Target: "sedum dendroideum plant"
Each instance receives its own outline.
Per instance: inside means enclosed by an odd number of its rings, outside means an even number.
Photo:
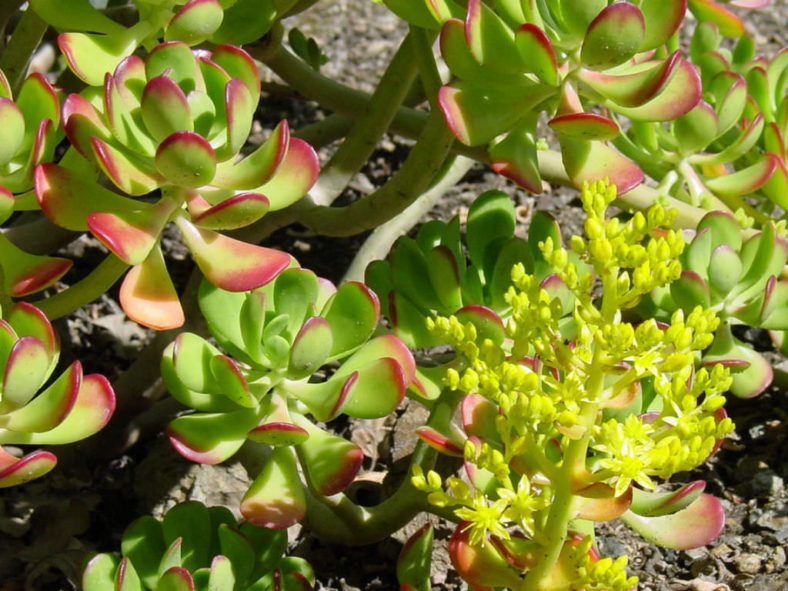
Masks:
[[[337,288],[306,269],[290,268],[262,289],[244,293],[229,293],[204,282],[200,295],[200,307],[216,340],[229,356],[195,334],[183,333],[165,350],[161,374],[174,397],[197,412],[176,418],[166,430],[174,447],[189,460],[213,464],[229,459],[248,440],[269,446],[270,454],[242,501],[241,512],[250,523],[273,528],[285,528],[304,518],[307,497],[297,469],[300,464],[312,493],[331,497],[346,488],[357,475],[364,454],[357,445],[318,426],[315,421],[328,422],[341,414],[364,419],[380,418],[395,410],[414,378],[413,355],[398,338],[388,335],[371,338],[379,320],[379,302],[364,284],[349,282]],[[326,378],[325,364],[341,360],[339,368]]]
[[[110,553],[97,554],[87,562],[82,579],[83,591],[135,591],[169,589],[175,591],[266,591],[312,591],[314,582],[314,574],[309,564],[301,558],[284,556],[287,549],[286,532],[266,529],[243,523],[238,526],[231,512],[223,507],[208,507],[194,501],[177,505],[168,511],[160,521],[148,516],[137,519],[124,532],[121,543],[121,557]]]
[[[788,207],[788,51],[761,55],[742,17],[766,0],[381,0],[409,29],[369,94],[328,77],[337,54],[297,29],[325,16],[290,17],[327,3],[305,0],[11,0],[0,5],[0,388],[0,488],[21,484],[54,469],[56,458],[45,446],[75,442],[108,427],[62,456],[58,470],[32,487],[13,487],[3,510],[36,506],[26,490],[110,489],[130,520],[138,514],[136,488],[111,482],[130,457],[130,472],[160,434],[188,461],[212,465],[238,459],[250,478],[236,500],[246,521],[239,526],[226,509],[181,502],[159,521],[144,516],[125,530],[119,555],[103,553],[107,542],[90,540],[95,523],[52,560],[73,560],[75,547],[91,549],[81,581],[85,591],[297,591],[317,583],[307,563],[285,555],[288,542],[306,534],[347,545],[377,544],[425,512],[453,522],[449,551],[454,568],[473,590],[627,591],[636,585],[624,558],[604,558],[593,524],[618,518],[652,543],[679,550],[713,542],[725,524],[721,505],[700,482],[661,484],[713,456],[734,426],[723,407],[726,392],[747,399],[786,379],[771,363],[788,342],[786,218]],[[522,233],[509,191],[484,191],[470,206],[467,218],[416,224],[473,163],[482,163],[533,193],[550,193],[549,182],[581,189],[587,238],[571,237],[562,217],[536,212]],[[395,566],[402,591],[429,591],[433,540],[442,530],[426,525],[408,539]],[[334,254],[332,239],[372,230],[344,279],[334,285],[306,267]],[[95,337],[79,332],[96,324],[115,338],[101,353],[118,366],[112,387],[83,354]],[[385,177],[367,174],[390,136],[398,142]],[[52,322],[60,318],[71,342],[61,352]],[[778,352],[762,353],[757,332],[769,331]],[[331,18],[359,20],[342,2],[332,7]],[[296,239],[304,269],[285,247]],[[359,171],[379,184],[362,192]],[[611,203],[625,211],[607,219]],[[353,565],[356,581],[369,573]],[[49,571],[38,563],[25,573]]]
[[[691,548],[711,542],[721,531],[724,516],[719,501],[703,493],[703,482],[691,483],[672,493],[654,493],[656,478],[665,478],[702,464],[734,426],[721,409],[731,380],[725,364],[696,368],[696,354],[710,346],[719,320],[713,311],[700,305],[687,314],[678,310],[665,325],[649,319],[636,325],[622,320],[621,312],[634,306],[654,288],[666,286],[679,278],[684,241],[676,231],[657,232],[671,217],[658,205],[624,223],[604,217],[616,189],[598,181],[582,190],[587,240],[574,235],[570,246],[593,270],[579,274],[567,251],[548,240],[541,245],[545,259],[574,296],[568,308],[573,322],[560,326],[565,304],[540,287],[540,281],[517,264],[506,298],[512,309],[503,339],[482,338],[474,325],[443,316],[429,323],[436,335],[454,346],[463,364],[446,372],[447,386],[463,394],[461,405],[463,433],[445,433],[446,441],[425,438],[442,451],[463,455],[467,480],[450,476],[444,485],[438,473],[414,469],[414,486],[428,493],[431,504],[451,508],[460,521],[449,545],[452,563],[462,577],[474,588],[497,587],[562,590],[595,588],[622,591],[632,588],[638,580],[625,574],[626,558],[602,559],[594,548],[593,523],[619,517],[652,542],[674,548]],[[601,286],[601,297],[594,297],[595,283]]]
[[[281,209],[301,197],[315,181],[318,159],[309,144],[289,136],[287,121],[281,122],[264,144],[239,161],[238,156],[249,134],[260,91],[260,79],[254,62],[242,49],[222,44],[210,52],[194,52],[181,42],[171,40],[152,49],[145,61],[134,55],[123,59],[112,74],[106,73],[103,86],[67,96],[63,108],[63,126],[75,152],[66,164],[43,164],[36,169],[36,194],[42,210],[55,224],[74,231],[91,231],[122,262],[132,267],[121,287],[120,301],[125,311],[133,320],[160,330],[183,325],[184,318],[177,293],[168,276],[160,247],[160,236],[167,222],[174,222],[204,275],[217,285],[237,292],[266,284],[291,262],[288,254],[235,240],[217,232],[241,228],[261,218],[270,209]],[[100,185],[96,180],[101,172],[128,199]],[[152,203],[135,198],[160,191],[161,197]]]

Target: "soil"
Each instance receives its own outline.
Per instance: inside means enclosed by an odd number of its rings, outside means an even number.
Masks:
[[[241,461],[234,459],[220,466],[194,465],[177,455],[159,430],[163,419],[172,409],[160,388],[149,394],[147,409],[126,432],[136,440],[119,455],[88,463],[79,460],[79,449],[58,453],[62,463],[50,475],[21,487],[0,491],[0,591],[64,591],[78,588],[80,563],[88,551],[117,551],[121,532],[132,519],[145,514],[159,515],[172,505],[189,498],[235,510],[250,481]],[[727,517],[724,533],[711,546],[689,551],[673,551],[650,545],[617,521],[599,525],[597,539],[603,554],[614,557],[624,554],[630,557],[630,573],[640,577],[640,591],[782,591],[788,588],[788,494],[784,483],[788,476],[788,395],[786,373],[778,371],[775,385],[755,400],[731,399],[726,407],[738,430],[712,459],[691,473],[678,476],[675,483],[702,479],[708,483],[706,491],[722,499]],[[314,37],[329,58],[321,71],[331,77],[370,92],[406,28],[383,7],[367,0],[336,0],[314,8],[293,20],[306,35]],[[156,341],[152,333],[127,320],[118,306],[116,291],[111,291],[56,325],[66,345],[61,365],[79,358],[89,372],[102,372],[112,380],[121,378],[145,347]],[[398,589],[394,567],[401,545],[423,521],[418,521],[377,545],[354,548],[337,547],[320,540],[297,528],[292,527],[290,553],[306,557],[316,570],[319,588],[373,591]],[[579,232],[581,222],[576,192],[555,187],[539,196],[530,195],[478,164],[428,213],[429,218],[447,219],[464,213],[476,194],[493,187],[512,195],[524,230],[534,208],[546,209],[556,216],[567,235]],[[417,404],[406,404],[392,416],[375,421],[359,421],[337,426],[366,452],[364,471],[371,482],[398,468],[397,461],[413,446],[413,429],[424,421],[423,411]],[[296,225],[272,234],[269,244],[292,252],[304,266],[338,283],[366,236],[336,239],[315,236]],[[342,200],[350,200],[381,184],[407,153],[408,142],[385,136],[369,163],[354,179]],[[761,51],[769,55],[787,45],[788,1],[778,0],[768,8],[747,13],[748,27]],[[452,571],[444,548],[453,526],[430,517],[436,525],[436,549],[433,566],[433,587],[449,591],[466,587]],[[267,112],[290,118],[293,127],[326,116],[316,105],[273,96],[265,102]],[[167,236],[164,243],[178,286],[185,285],[193,267],[176,237]],[[102,257],[102,245],[83,236],[66,251],[89,268]],[[359,485],[355,494],[374,493],[375,485]],[[762,343],[761,334],[750,332],[749,340]],[[321,151],[321,160],[328,159],[331,146]],[[84,268],[65,278],[69,284]]]

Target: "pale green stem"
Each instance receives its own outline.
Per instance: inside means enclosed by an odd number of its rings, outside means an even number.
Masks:
[[[353,503],[344,493],[326,498],[308,487],[307,491],[307,514],[302,523],[313,533],[323,539],[350,546],[365,545],[380,541],[405,525],[419,512],[433,509],[426,503],[426,495],[412,486],[409,469],[397,491],[378,505],[370,507],[362,507]],[[412,456],[411,466],[418,464],[426,471],[432,468],[438,453],[422,442],[418,442]]]
[[[113,254],[109,254],[104,260],[85,277],[65,290],[61,292],[33,303],[51,320],[68,315],[80,307],[98,298],[103,294],[107,292],[130,266]]]
[[[408,207],[429,185],[440,170],[453,142],[453,136],[446,126],[440,113],[432,111],[419,139],[400,169],[381,187],[372,193],[344,207],[322,207],[304,198],[293,207],[294,219],[318,233],[330,236],[348,236],[378,227]]]
[[[424,193],[412,204],[402,212],[377,228],[367,239],[352,261],[342,281],[364,281],[364,270],[372,261],[385,258],[396,240],[420,222],[423,218],[445,194],[452,187],[463,177],[473,164],[472,160],[458,155],[437,183]]]
[[[40,18],[33,10],[28,8],[23,13],[15,29],[8,44],[0,57],[0,68],[5,74],[15,97],[18,93],[19,89],[26,75],[28,64],[48,27],[47,23]]]
[[[370,99],[370,94],[346,86],[322,75],[296,56],[279,44],[268,45],[263,43],[256,43],[246,46],[247,51],[254,57],[264,63],[278,75],[294,90],[306,98],[317,102],[322,106],[340,115],[356,120],[367,110]],[[392,122],[391,131],[409,137],[418,136],[422,129],[426,114],[400,105]]]
[[[324,167],[317,182],[310,192],[311,199],[318,205],[330,205],[341,193],[348,183],[366,162],[376,147],[380,139],[388,129],[398,109],[408,92],[416,75],[416,62],[414,54],[413,33],[409,33],[404,39],[380,80],[363,114],[355,123],[344,141]]]
[[[603,359],[603,351],[596,347],[589,371],[589,378],[586,384],[587,397],[588,402],[583,403],[577,423],[586,428],[583,437],[569,441],[567,448],[553,484],[555,495],[551,504],[545,527],[542,533],[547,542],[542,557],[536,565],[528,571],[520,591],[540,591],[550,584],[551,575],[567,539],[568,527],[574,516],[576,495],[572,492],[578,477],[585,473],[588,449],[604,386]],[[615,267],[602,269],[603,293],[601,311],[604,322],[613,322],[616,313],[618,300],[616,278],[619,270]]]
[[[353,120],[339,115],[333,114],[320,121],[306,125],[292,132],[290,136],[300,138],[307,142],[314,148],[319,148],[329,144],[345,136],[353,125]]]

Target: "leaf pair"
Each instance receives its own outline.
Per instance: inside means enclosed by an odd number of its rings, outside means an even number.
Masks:
[[[80,362],[75,361],[43,391],[38,391],[49,379],[58,361],[59,343],[53,328],[42,312],[27,303],[17,303],[0,322],[0,366],[2,370],[2,384],[0,388],[0,444],[27,445],[54,445],[74,442],[86,438],[98,431],[109,421],[115,406],[114,392],[106,378],[97,374],[84,375]],[[13,486],[39,477],[51,470],[56,464],[56,457],[48,451],[35,451],[19,459],[0,449],[0,487]]]

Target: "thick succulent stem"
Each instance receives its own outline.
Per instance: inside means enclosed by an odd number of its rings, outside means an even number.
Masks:
[[[367,239],[354,258],[342,281],[363,281],[366,267],[372,261],[385,258],[394,243],[398,238],[406,233],[423,219],[426,214],[445,194],[447,190],[455,185],[463,177],[473,164],[473,160],[460,156],[456,156],[451,161],[445,172],[436,183],[405,210],[385,223],[377,227]]]
[[[349,236],[377,227],[405,209],[426,190],[440,170],[453,142],[453,137],[446,125],[440,112],[432,111],[416,144],[399,170],[381,187],[367,196],[344,207],[322,207],[306,199],[299,202],[295,207],[297,212],[296,220],[317,232],[324,235],[335,236]]]
[[[366,162],[378,143],[381,137],[389,128],[416,75],[416,61],[414,53],[413,33],[409,33],[403,41],[380,80],[363,114],[355,123],[340,146],[323,169],[317,182],[310,192],[313,201],[320,205],[330,205],[340,194],[347,184]]]

